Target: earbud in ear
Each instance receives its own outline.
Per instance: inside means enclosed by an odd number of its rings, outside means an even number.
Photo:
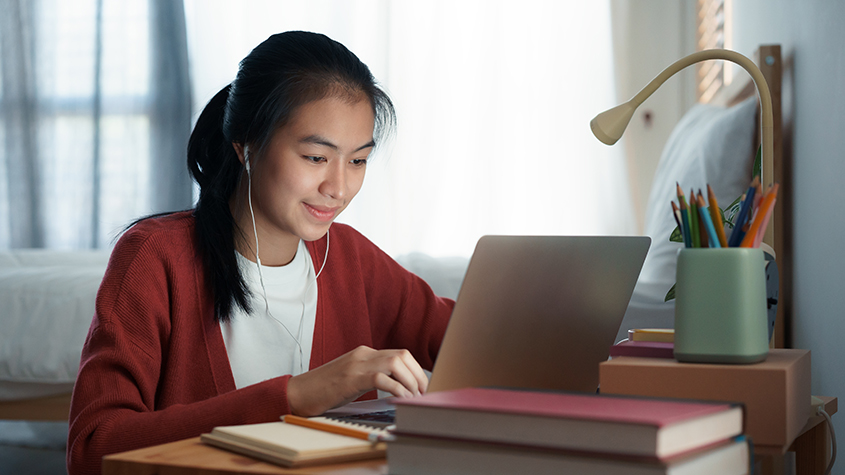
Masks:
[[[248,150],[248,145],[244,144],[243,148],[244,162],[245,168],[248,174],[250,173],[250,163],[249,165],[250,158]]]

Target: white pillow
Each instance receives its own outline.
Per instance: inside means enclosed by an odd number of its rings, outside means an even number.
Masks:
[[[640,275],[641,288],[648,288],[652,298],[662,300],[675,281],[675,271],[678,251],[684,244],[668,241],[676,224],[671,209],[671,201],[677,201],[676,183],[680,184],[688,201],[691,189],[702,192],[706,198],[706,184],[711,185],[721,208],[725,208],[746,190],[751,180],[751,169],[756,149],[753,145],[755,134],[757,107],[756,97],[752,97],[730,108],[701,104],[694,105],[675,127],[666,144],[655,174],[646,210],[645,233],[652,238],[652,245]]]
[[[33,267],[56,266],[83,267],[99,267],[105,269],[109,259],[111,251],[107,249],[87,250],[69,250],[35,249],[29,248],[0,251],[0,268],[7,269],[13,267]]]
[[[437,296],[456,299],[468,267],[469,259],[461,257],[446,257],[436,258],[423,253],[409,253],[397,257],[396,261],[401,265],[427,282]]]

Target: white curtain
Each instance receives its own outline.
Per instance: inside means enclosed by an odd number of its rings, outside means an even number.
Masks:
[[[119,230],[143,214],[191,207],[191,189],[185,164],[185,147],[191,124],[190,84],[188,76],[184,9],[181,0],[0,0],[0,168],[0,249],[29,247],[70,249],[108,247]]]
[[[192,120],[215,92],[233,79],[240,59],[272,33],[294,29],[323,32],[347,46],[364,60],[395,101],[399,122],[396,140],[381,149],[372,161],[363,190],[340,219],[355,226],[393,256],[419,251],[435,256],[468,256],[481,234],[631,234],[635,228],[621,148],[604,146],[591,136],[588,123],[595,114],[614,105],[609,2],[538,0],[435,0],[423,2],[376,0],[188,0],[184,2],[165,0],[1,0],[0,39],[2,43],[0,106],[0,248],[31,247],[69,248],[108,247],[117,231],[139,215],[191,207],[191,191],[185,165],[185,148]]]
[[[599,112],[615,105],[609,8],[608,1],[507,0],[357,1],[265,1],[185,0],[194,92],[194,118],[213,94],[234,78],[239,60],[271,33],[294,29],[322,32],[346,45],[366,63],[394,100],[400,120],[396,140],[373,158],[362,191],[338,221],[350,223],[393,256],[419,251],[434,256],[468,256],[482,234],[632,234],[636,229],[621,148],[601,145],[590,133],[589,120]]]

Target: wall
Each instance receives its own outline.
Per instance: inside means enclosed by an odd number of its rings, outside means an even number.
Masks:
[[[842,343],[845,327],[845,251],[839,240],[845,233],[845,220],[841,215],[840,196],[836,191],[845,177],[845,143],[845,96],[839,91],[845,79],[845,31],[841,24],[845,14],[845,2],[830,0],[743,0],[734,2],[734,49],[749,56],[759,43],[781,43],[784,62],[784,120],[786,153],[791,153],[794,165],[793,181],[795,226],[794,235],[794,320],[791,326],[793,347],[810,349],[812,353],[812,394],[836,396],[841,400],[845,397],[845,354]],[[832,418],[840,441],[845,440],[845,415],[839,414]],[[845,461],[840,459],[832,473],[845,475]],[[845,443],[839,442],[839,454],[845,453]]]

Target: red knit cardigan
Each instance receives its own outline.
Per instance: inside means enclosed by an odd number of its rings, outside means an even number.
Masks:
[[[96,311],[82,353],[81,363],[72,398],[67,454],[68,470],[71,475],[100,473],[103,455],[199,436],[217,426],[272,421],[289,412],[286,392],[289,374],[236,390],[220,328],[214,317],[213,299],[197,255],[194,217],[187,211],[163,217],[144,220],[127,231],[115,246],[96,299]],[[331,229],[331,252],[319,280],[318,300],[310,368],[317,367],[363,344],[377,349],[407,348],[425,369],[432,369],[454,302],[435,296],[427,284],[403,268],[351,227],[335,223]],[[325,239],[306,243],[316,269],[322,262],[326,247]]]

